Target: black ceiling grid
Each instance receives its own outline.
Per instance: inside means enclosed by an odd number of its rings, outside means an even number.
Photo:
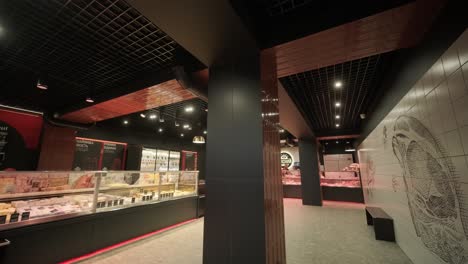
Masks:
[[[184,133],[184,135],[188,137],[198,135],[204,135],[203,132],[207,127],[207,113],[204,109],[208,109],[207,103],[200,99],[197,98],[144,111],[131,114],[126,116],[122,116],[102,121],[97,123],[97,127],[121,129],[125,127],[141,132],[148,133],[161,133],[157,130],[162,127],[163,131],[161,134],[173,137],[180,137],[180,133]],[[189,106],[193,107],[193,112],[187,113],[184,109]],[[188,130],[183,128],[184,123],[192,126],[192,130]],[[149,118],[150,114],[155,114],[159,118],[153,119]],[[164,120],[164,122],[159,122],[161,113]],[[128,120],[129,124],[127,125],[123,124],[123,120]],[[143,113],[147,117],[143,118],[139,115]],[[180,126],[176,128],[175,124],[176,120]]]
[[[63,106],[82,100],[87,96],[105,93],[119,85],[139,78],[142,73],[153,73],[167,69],[175,64],[174,55],[180,48],[178,44],[124,0],[52,0],[46,1],[26,0],[4,1],[0,4],[0,17],[4,18],[5,35],[0,40],[0,74],[5,75],[17,71],[23,75],[27,72],[31,75],[50,80],[48,96],[58,98]],[[32,103],[28,100],[34,92],[30,93],[26,89],[20,94],[16,94],[15,98],[8,98],[13,102],[26,105]],[[4,83],[13,83],[11,79]],[[1,97],[3,101],[9,101]],[[57,102],[56,107],[61,105]]]
[[[285,15],[285,14],[312,2],[314,1],[310,0],[264,0],[267,12],[271,16]]]
[[[317,134],[336,134],[337,131],[358,132],[361,126],[360,113],[368,114],[371,105],[377,100],[376,95],[380,94],[379,89],[386,66],[390,64],[396,52],[389,52],[342,63],[280,78],[280,81],[292,98],[305,118]],[[334,85],[337,80],[342,82],[342,88],[336,88]],[[334,106],[338,101],[341,105],[339,108]],[[336,119],[336,115],[340,115],[340,119]],[[339,127],[335,126],[339,123]]]
[[[352,1],[336,0],[319,1],[305,0],[230,0],[231,3],[239,16],[250,31],[256,38],[259,45],[262,49],[268,48],[294,40],[356,20],[396,7],[406,4],[415,0],[388,0],[384,1],[366,0],[356,0]]]

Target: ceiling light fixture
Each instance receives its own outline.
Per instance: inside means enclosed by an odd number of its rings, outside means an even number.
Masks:
[[[178,127],[180,126],[180,122],[179,124],[176,120],[175,122],[175,126]]]
[[[156,119],[157,117],[157,115],[156,114],[152,114],[148,117],[151,119]]]
[[[195,136],[193,139],[193,143],[198,144],[205,144],[205,138],[202,136]]]
[[[90,97],[87,97],[85,101],[88,103],[94,103],[94,99]]]
[[[286,131],[283,129],[279,129],[279,133],[284,133]]]
[[[355,150],[355,148],[350,147],[346,147],[345,150],[347,152],[354,152]]]
[[[340,124],[337,124],[334,126],[339,127],[340,127]]]
[[[202,134],[205,134],[206,136],[207,132],[206,130],[202,132],[204,133]]]
[[[123,123],[124,124],[126,125],[130,123],[129,122],[128,120],[124,120]]]
[[[188,124],[184,124],[183,127],[185,129],[187,129],[191,126]]]
[[[140,117],[145,118],[146,118],[146,115],[144,113],[140,113]]]
[[[37,88],[42,90],[46,90],[48,89],[48,85],[47,85],[42,81],[40,80],[42,79],[38,79],[36,86]]]
[[[193,106],[188,106],[186,107],[185,108],[185,112],[190,113],[194,111],[194,110]]]
[[[340,102],[336,102],[335,105],[336,107],[340,107],[341,105],[341,103]]]
[[[165,121],[165,119],[161,116],[160,115],[159,121],[160,123],[164,123]]]
[[[207,109],[206,107],[205,112],[208,112],[208,108]]]
[[[340,143],[338,142],[340,141],[336,141],[336,144]]]
[[[336,115],[335,117],[336,119],[340,119],[340,115]]]
[[[158,132],[162,133],[163,132],[163,128],[159,128],[158,131]]]
[[[179,135],[182,137],[184,137],[184,134],[182,133]]]
[[[342,82],[340,81],[336,81],[335,84],[336,89],[337,88],[341,88],[342,86]]]

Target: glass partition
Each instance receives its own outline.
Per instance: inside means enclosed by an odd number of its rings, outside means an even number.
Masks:
[[[37,172],[6,172],[0,172],[0,230],[7,229],[21,225],[35,224],[104,211],[118,209],[179,198],[197,195],[198,171],[174,171],[168,172],[146,171],[97,171]]]

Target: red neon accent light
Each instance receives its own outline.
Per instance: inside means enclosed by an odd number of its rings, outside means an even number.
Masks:
[[[124,246],[144,239],[151,236],[170,230],[195,221],[196,219],[192,219],[176,224],[172,225],[162,229],[145,234],[116,244],[103,248],[87,254],[58,263],[60,264],[72,264],[91,258],[95,256]]]

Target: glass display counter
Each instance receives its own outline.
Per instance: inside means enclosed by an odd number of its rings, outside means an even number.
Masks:
[[[0,230],[64,219],[84,215],[125,208],[198,195],[198,171],[173,171],[169,172],[127,171],[86,171],[84,172],[0,172]]]

